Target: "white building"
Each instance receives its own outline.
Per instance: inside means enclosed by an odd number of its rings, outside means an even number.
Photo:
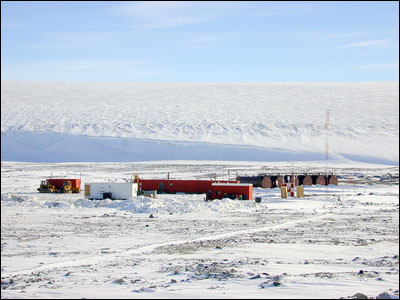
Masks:
[[[85,184],[85,198],[92,199],[107,199],[107,198],[115,200],[125,200],[131,198],[129,197],[137,196],[138,188],[138,184],[133,182],[93,182]]]

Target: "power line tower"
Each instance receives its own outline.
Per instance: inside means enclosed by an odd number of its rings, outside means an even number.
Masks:
[[[327,182],[326,183],[326,195],[328,198],[328,186],[329,182],[328,177],[328,169],[329,151],[329,131],[330,113],[330,109],[327,109],[326,112],[325,134],[325,174]]]

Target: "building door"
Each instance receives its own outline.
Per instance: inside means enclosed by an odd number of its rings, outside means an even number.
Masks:
[[[164,182],[160,182],[159,184],[159,188],[158,192],[161,193],[165,192],[164,191]]]
[[[112,193],[103,193],[103,199],[108,199],[106,198],[111,199],[112,199]]]

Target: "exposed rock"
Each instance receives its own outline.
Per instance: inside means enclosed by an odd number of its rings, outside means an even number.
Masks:
[[[276,286],[280,286],[281,284],[279,280],[275,280],[274,282],[273,280],[273,285]]]
[[[377,298],[378,299],[399,299],[399,297],[394,295],[391,295],[385,292],[384,292],[380,294],[379,294]]]
[[[116,280],[112,282],[114,283],[121,284],[125,281],[121,278],[120,279],[116,279]]]
[[[143,287],[139,289],[137,289],[131,291],[137,293],[144,292],[154,292],[154,290],[150,288],[147,288]]]

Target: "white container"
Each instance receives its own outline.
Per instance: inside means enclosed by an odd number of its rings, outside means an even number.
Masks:
[[[128,182],[94,182],[85,184],[85,197],[89,199],[104,199],[109,198],[115,200],[125,200],[131,198],[129,197],[137,196],[138,187],[138,183]]]

